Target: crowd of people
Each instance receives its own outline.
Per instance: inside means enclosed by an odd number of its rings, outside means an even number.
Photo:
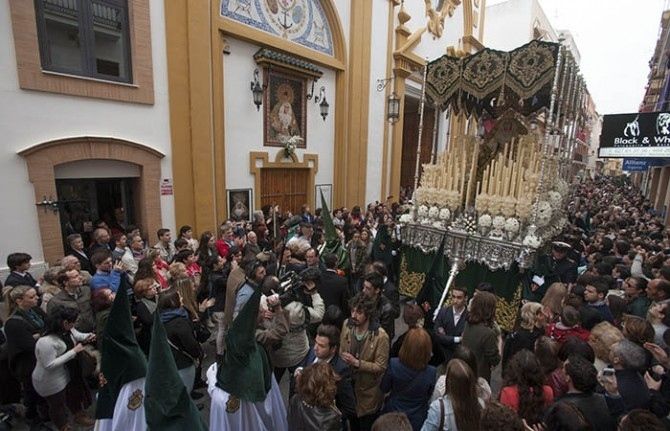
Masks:
[[[107,383],[100,371],[100,343],[117,295],[128,296],[135,344],[149,356],[157,318],[164,327],[178,375],[196,407],[203,409],[204,389],[210,394],[210,429],[307,430],[662,430],[670,423],[670,357],[670,236],[638,189],[620,180],[605,177],[576,184],[568,210],[570,224],[523,276],[521,305],[514,330],[507,332],[496,321],[496,286],[486,283],[470,286],[455,284],[433,323],[424,305],[398,294],[398,219],[402,206],[379,203],[321,214],[304,205],[300,214],[280,214],[276,207],[254,213],[252,222],[228,220],[214,232],[202,232],[196,240],[191,227],[182,226],[174,239],[169,229],[159,229],[154,246],[147,247],[138,227],[97,223],[89,246],[77,232],[67,236],[68,254],[36,280],[30,273],[31,255],[12,252],[6,262],[11,271],[4,284],[3,346],[0,358],[0,402],[5,420],[20,413],[37,429],[49,423],[64,431],[73,425],[92,427],[96,421],[88,415],[97,389]],[[347,259],[334,253],[327,232],[333,230]],[[203,359],[209,343],[217,351],[214,363],[205,369]],[[288,382],[288,399],[280,393],[281,382]]]

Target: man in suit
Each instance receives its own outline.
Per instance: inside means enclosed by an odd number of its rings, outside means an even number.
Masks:
[[[449,361],[453,356],[455,350],[460,343],[467,319],[467,291],[465,287],[457,286],[453,286],[450,293],[451,299],[451,306],[441,309],[434,323],[435,335],[439,344],[442,348],[445,357],[445,361]]]
[[[92,256],[96,250],[100,249],[107,250],[111,253],[114,247],[110,243],[111,237],[108,228],[100,227],[95,229],[93,233],[94,243],[90,247],[88,251],[89,256]]]
[[[84,248],[84,242],[80,234],[75,233],[67,236],[67,241],[70,248],[69,256],[70,255],[74,256],[78,260],[80,264],[81,270],[86,271],[92,275],[96,272],[95,271],[91,262],[90,257],[86,252]]]
[[[301,364],[294,373],[295,378],[301,373],[302,369],[314,363],[326,361],[333,367],[334,372],[340,376],[340,380],[337,383],[337,390],[335,400],[337,408],[342,412],[343,417],[349,419],[356,416],[356,402],[352,382],[351,368],[340,356],[338,351],[340,343],[340,331],[336,326],[320,324],[317,330],[314,346],[309,352]],[[291,389],[294,389],[294,379],[291,382]]]
[[[348,315],[348,302],[349,298],[348,285],[346,278],[339,275],[336,270],[336,267],[338,259],[336,255],[331,253],[324,254],[324,262],[326,270],[321,273],[320,281],[317,285],[318,291],[324,302],[326,309],[331,305],[336,305],[342,311],[343,315]]]

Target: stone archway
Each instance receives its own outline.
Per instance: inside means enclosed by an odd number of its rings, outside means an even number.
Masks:
[[[155,150],[133,142],[115,138],[86,136],[49,141],[29,148],[18,153],[26,160],[30,181],[33,185],[36,202],[40,202],[46,197],[56,197],[55,167],[61,164],[76,161],[97,159],[102,160],[117,160],[131,163],[140,166],[138,219],[138,223],[147,233],[156,232],[162,225],[159,189],[161,171],[160,162],[164,155]],[[58,212],[38,210],[38,220],[45,263],[55,264],[64,254],[61,238],[62,235]]]

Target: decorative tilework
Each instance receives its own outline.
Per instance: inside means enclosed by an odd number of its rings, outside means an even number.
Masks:
[[[286,39],[306,47],[328,55],[334,56],[333,48],[332,33],[320,0],[221,0],[221,15],[225,17]]]

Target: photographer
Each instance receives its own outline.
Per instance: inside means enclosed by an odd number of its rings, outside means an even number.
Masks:
[[[272,352],[272,360],[276,379],[279,383],[286,369],[292,373],[307,354],[309,349],[307,330],[310,324],[316,324],[320,322],[325,312],[325,307],[323,301],[316,288],[316,284],[319,278],[319,270],[309,269],[301,273],[299,279],[286,288],[284,292],[280,294],[280,303],[289,315],[289,332],[278,349]]]
[[[246,280],[244,284],[239,289],[236,294],[233,316],[234,319],[252,295],[261,285],[266,276],[266,270],[262,263],[258,260],[255,260],[247,265],[245,270]]]
[[[274,349],[278,348],[289,330],[288,315],[288,311],[283,309],[277,294],[269,296],[262,296],[259,310],[258,323],[255,335],[256,341],[260,343],[265,349],[268,354]],[[269,277],[265,280],[272,279],[278,281],[275,277]]]

